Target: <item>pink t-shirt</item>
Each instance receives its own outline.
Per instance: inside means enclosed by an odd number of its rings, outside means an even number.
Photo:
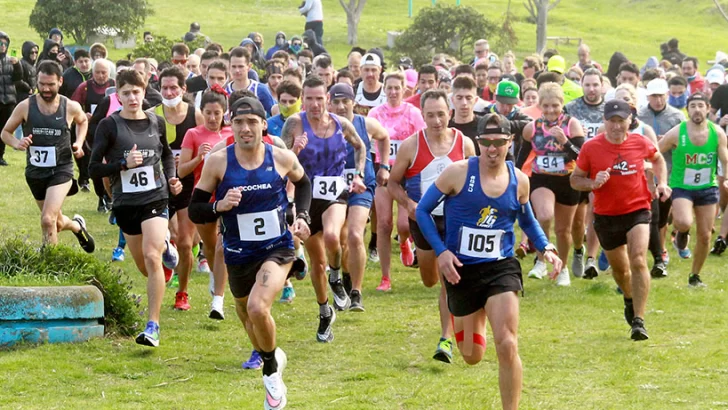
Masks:
[[[368,117],[376,119],[388,131],[390,139],[390,164],[393,164],[400,145],[406,138],[427,127],[421,113],[416,107],[409,103],[403,101],[398,107],[393,107],[386,103],[374,108],[369,112]],[[380,155],[377,151],[377,159]]]
[[[198,155],[199,148],[202,144],[207,143],[213,148],[218,142],[234,135],[233,134],[230,126],[225,126],[219,131],[209,131],[204,125],[200,125],[188,130],[185,135],[182,143],[181,148],[191,149],[193,153],[192,156],[193,158]],[[204,159],[193,171],[196,186],[200,178],[202,169],[204,164]]]

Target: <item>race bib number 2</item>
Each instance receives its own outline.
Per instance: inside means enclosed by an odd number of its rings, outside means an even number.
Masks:
[[[275,210],[254,213],[242,214],[237,215],[237,219],[239,230],[239,236],[241,241],[263,241],[273,239],[282,235],[278,209],[273,209]]]
[[[314,176],[313,191],[313,198],[331,201],[335,201],[348,186],[343,177],[323,176]]]
[[[49,146],[30,146],[29,149],[30,157],[30,161],[31,165],[38,167],[56,167],[56,151],[55,147]]]
[[[711,168],[694,169],[686,168],[684,178],[684,184],[690,186],[699,186],[704,185],[711,182],[710,180],[711,174]]]
[[[153,166],[144,166],[120,172],[123,193],[134,193],[150,191],[156,188],[156,184]]]
[[[460,254],[476,258],[493,259],[497,259],[501,258],[501,241],[503,230],[478,229],[463,227],[461,233],[459,252]]]

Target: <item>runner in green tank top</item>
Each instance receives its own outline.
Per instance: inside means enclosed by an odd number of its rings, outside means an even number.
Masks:
[[[701,93],[694,93],[688,100],[689,121],[685,121],[669,130],[658,144],[662,153],[673,150],[672,158],[673,162],[669,183],[672,190],[673,224],[678,233],[673,243],[681,256],[688,254],[689,230],[692,225],[694,211],[697,227],[697,238],[689,283],[691,287],[705,287],[699,275],[708,253],[711,236],[719,195],[716,173],[718,160],[726,170],[728,155],[727,137],[724,131],[707,120],[710,105],[706,96]],[[723,183],[728,187],[728,182]]]

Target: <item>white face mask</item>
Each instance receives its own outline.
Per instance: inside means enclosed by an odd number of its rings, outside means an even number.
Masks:
[[[179,105],[182,100],[182,96],[181,95],[177,97],[172,99],[163,99],[162,103],[166,106],[170,108],[177,107],[175,106]]]

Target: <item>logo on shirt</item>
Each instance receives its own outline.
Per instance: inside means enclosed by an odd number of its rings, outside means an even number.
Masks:
[[[240,189],[244,192],[255,191],[259,190],[272,189],[272,187],[270,183],[264,183],[260,184],[246,185],[238,187]]]
[[[637,172],[636,167],[637,169],[637,164],[629,164],[627,160],[623,159],[620,154],[615,159],[611,168],[613,174],[620,175],[624,176],[633,174]]]
[[[486,228],[492,228],[495,223],[497,219],[497,215],[498,210],[490,206],[480,209],[480,217],[477,222],[478,226]]]
[[[470,176],[468,184],[468,192],[473,192],[475,184],[475,176],[473,175],[474,176]]]
[[[715,158],[716,153],[697,153],[695,154],[685,154],[685,159],[686,165],[713,165]]]

